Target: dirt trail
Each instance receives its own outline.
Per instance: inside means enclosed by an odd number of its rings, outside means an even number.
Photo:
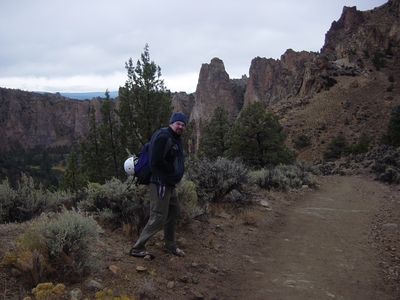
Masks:
[[[285,300],[322,299],[347,300],[389,300],[400,299],[399,275],[400,247],[400,186],[389,186],[366,177],[348,176],[327,176],[320,178],[321,188],[316,190],[303,189],[289,193],[259,191],[256,196],[261,202],[238,214],[237,210],[215,211],[214,216],[202,221],[192,222],[189,228],[180,231],[179,243],[188,255],[183,259],[166,254],[162,251],[162,239],[154,236],[147,247],[158,256],[153,260],[144,260],[130,257],[128,252],[133,239],[118,231],[114,232],[105,231],[102,235],[98,250],[102,258],[97,271],[84,281],[67,287],[68,292],[79,287],[87,299],[93,299],[97,289],[89,285],[93,280],[103,287],[111,288],[118,295],[135,295],[136,299],[199,300]],[[21,285],[18,278],[9,276],[9,271],[0,268],[0,294],[5,299],[23,299],[30,290]],[[10,249],[19,235],[26,230],[27,225],[12,224],[0,226],[0,234],[3,242],[0,246],[0,259]],[[137,266],[145,266],[148,272],[137,272]],[[111,264],[116,271],[111,271]]]
[[[386,292],[379,272],[376,254],[371,244],[370,235],[373,219],[389,192],[387,186],[361,177],[330,177],[321,189],[302,197],[280,217],[280,224],[271,232],[263,234],[268,236],[266,244],[258,249],[250,248],[252,259],[258,263],[253,263],[246,274],[247,279],[236,292],[236,299],[265,299],[382,299],[396,299],[394,295]],[[258,236],[263,239],[260,231]]]

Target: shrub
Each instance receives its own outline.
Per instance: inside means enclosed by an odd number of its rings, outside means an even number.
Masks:
[[[34,224],[34,230],[40,238],[40,241],[47,247],[52,267],[56,269],[58,278],[74,282],[91,273],[95,266],[93,260],[92,256],[96,246],[100,227],[92,217],[86,217],[76,210],[66,210],[60,214],[51,217],[48,215],[42,215],[38,222]]]
[[[242,186],[246,181],[249,170],[243,163],[238,160],[231,161],[225,158],[220,157],[215,160],[211,161],[205,158],[201,160],[193,160],[188,162],[188,169],[186,173],[186,177],[188,180],[193,181],[196,186],[196,192],[201,206],[207,205],[207,203],[214,202],[234,202],[243,204],[246,199]],[[232,193],[240,193],[239,197],[236,196],[232,197]]]
[[[305,161],[299,161],[295,163],[295,167],[296,165],[302,172],[306,172],[311,174],[314,175],[319,175],[321,174],[320,170],[317,166],[312,163]]]
[[[391,116],[388,124],[386,132],[383,136],[381,140],[382,143],[390,146],[399,147],[400,145],[400,105],[394,106],[391,112]]]
[[[381,145],[374,150],[373,155],[374,159],[371,167],[374,172],[378,173],[378,180],[390,183],[400,183],[400,148],[395,149],[394,147],[389,146],[385,145]]]
[[[140,185],[138,186],[132,186],[132,178],[130,177],[124,182],[122,182],[118,179],[114,178],[102,185],[97,183],[89,183],[86,189],[86,198],[77,205],[82,209],[96,213],[99,220],[99,222],[105,222],[112,226],[119,227],[127,224],[137,232],[145,225],[149,214],[149,203],[148,190],[147,186]]]
[[[352,147],[351,152],[356,155],[358,154],[365,153],[369,150],[369,146],[371,141],[366,133],[363,133],[359,138],[356,144]]]
[[[385,62],[382,56],[379,52],[375,52],[372,60],[373,64],[377,71],[378,71],[383,67],[385,67]]]
[[[276,189],[287,190],[288,184],[288,180],[284,177],[281,171],[275,168],[271,168],[273,169],[264,169],[251,172],[249,176],[250,178],[250,182],[257,185],[262,188],[270,190],[271,189]]]
[[[335,159],[339,158],[343,154],[348,154],[351,150],[347,140],[346,137],[342,134],[337,135],[339,136],[334,137],[328,145],[323,153],[323,158],[326,159]]]
[[[130,297],[123,295],[122,295],[118,297],[114,297],[113,294],[114,294],[112,290],[110,289],[104,288],[103,290],[96,292],[95,297],[96,300],[135,300],[135,298],[134,297]]]
[[[43,186],[36,186],[32,177],[29,177],[23,173],[21,180],[18,184],[18,189],[13,191],[7,179],[0,184],[0,223],[15,222],[21,222],[29,220],[37,216],[43,212],[58,212],[63,205],[72,206],[74,201],[75,196],[65,191],[57,191],[52,193],[43,189]]]
[[[17,195],[16,193],[11,187],[8,180],[4,180],[0,185],[0,223],[4,223],[12,221],[10,217],[11,212],[15,202]]]
[[[15,248],[11,251],[6,252],[1,264],[11,270],[12,274],[19,277],[31,286],[35,286],[39,283],[44,280],[52,273],[53,269],[50,265],[50,261],[47,248],[45,244],[41,242],[38,233],[29,228],[27,232],[18,238]]]
[[[276,168],[270,169],[265,169],[251,172],[250,176],[250,181],[260,187],[268,190],[273,189],[286,191],[292,188],[299,188],[305,185],[312,187],[316,187],[318,183],[317,179],[312,174],[319,174],[319,172],[316,168],[312,168],[314,173],[308,171],[304,169],[305,163],[299,163],[301,164],[287,165],[281,165]]]
[[[19,237],[16,246],[13,250],[6,253],[1,264],[11,269],[13,275],[19,276],[29,284],[34,286],[45,280],[57,278],[63,280],[74,282],[89,274],[94,269],[95,265],[92,256],[95,249],[100,228],[92,217],[86,217],[74,210],[66,211],[59,214],[43,214],[28,228],[27,232]]]
[[[32,293],[35,297],[38,300],[60,299],[60,297],[63,293],[65,286],[64,284],[58,284],[55,286],[51,283],[39,283],[36,288],[32,289]]]
[[[189,223],[193,219],[197,217],[208,213],[208,205],[201,207],[198,204],[198,199],[194,182],[186,180],[186,175],[182,181],[177,187],[177,191],[180,203],[181,211],[181,218],[180,222],[184,224]]]
[[[310,138],[306,135],[299,135],[296,139],[295,138],[293,142],[294,144],[294,148],[299,149],[305,148],[306,147],[310,145],[311,145],[311,143]]]

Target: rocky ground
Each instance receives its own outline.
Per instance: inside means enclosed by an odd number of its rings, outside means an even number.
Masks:
[[[95,292],[102,288],[112,289],[114,298],[123,295],[137,299],[340,299],[399,299],[399,276],[400,246],[399,227],[400,205],[399,186],[380,183],[368,175],[346,176],[335,175],[320,177],[320,189],[314,190],[306,188],[288,193],[258,191],[253,208],[239,209],[220,205],[212,208],[212,217],[194,222],[187,228],[179,229],[179,244],[187,255],[184,259],[163,252],[161,236],[152,237],[148,247],[157,257],[153,260],[131,258],[128,253],[134,238],[127,236],[122,229],[114,232],[103,231],[98,247],[99,269],[79,284],[67,285],[65,294],[61,299],[70,299],[73,290],[79,298],[95,299]],[[5,299],[22,299],[30,294],[30,289],[22,284],[22,279],[13,277],[5,269],[0,269],[0,298]],[[26,225],[9,224],[0,226],[2,241],[0,248],[1,257],[10,249],[17,236],[25,229]]]

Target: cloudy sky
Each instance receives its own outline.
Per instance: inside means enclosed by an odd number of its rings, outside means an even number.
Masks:
[[[209,63],[214,56],[222,59],[230,78],[238,78],[248,73],[251,61],[256,56],[278,59],[289,48],[298,51],[319,51],[324,43],[325,34],[333,21],[339,20],[344,6],[357,6],[358,10],[369,10],[384,4],[386,0],[200,0],[65,0],[0,0],[0,86],[31,91],[64,92],[115,91],[126,82],[125,62],[132,58],[136,64],[147,42],[151,59],[161,68],[165,86],[173,92],[177,91],[194,92],[202,63]]]

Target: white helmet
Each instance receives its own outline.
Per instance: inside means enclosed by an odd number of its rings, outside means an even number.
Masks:
[[[129,175],[134,175],[135,171],[134,170],[134,157],[132,156],[130,157],[129,158],[125,160],[124,164],[124,168],[125,172]]]

